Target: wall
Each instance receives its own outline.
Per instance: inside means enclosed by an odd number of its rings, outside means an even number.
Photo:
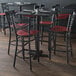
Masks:
[[[47,4],[45,5],[49,8],[53,5],[57,4],[61,4],[61,6],[65,6],[72,3],[76,3],[76,0],[26,0],[28,1],[39,3],[41,4],[42,3]],[[24,0],[24,1],[25,1],[25,0]]]
[[[33,2],[41,4],[41,3],[45,4],[48,9],[50,9],[52,5],[59,4],[61,4],[61,6],[65,6],[72,3],[76,3],[76,0],[0,0],[1,4],[3,2],[11,2],[20,1],[24,2],[22,1],[29,2]]]

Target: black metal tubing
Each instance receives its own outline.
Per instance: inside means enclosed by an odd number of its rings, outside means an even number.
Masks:
[[[15,67],[16,61],[17,52],[18,46],[18,40],[16,35],[16,46],[15,51],[14,60],[13,67]]]
[[[69,16],[67,24],[67,29],[66,30],[68,31],[65,31],[61,32],[63,31],[56,32],[55,30],[51,31],[50,30],[49,36],[48,42],[49,40],[48,45],[48,50],[51,51],[51,48],[54,52],[55,55],[56,53],[56,51],[62,52],[61,51],[56,49],[58,48],[55,46],[61,46],[62,48],[62,46],[66,48],[66,51],[62,51],[63,52],[66,52],[66,57],[67,63],[68,65],[70,57],[69,53],[71,53],[71,56],[73,56],[72,52],[72,48],[71,37],[71,28],[76,14],[74,10],[73,13],[69,15]],[[61,44],[63,45],[58,44],[57,42],[57,32],[59,34],[63,34],[65,38],[64,41],[65,41],[65,45]],[[51,44],[52,42],[53,39],[53,47],[51,47],[52,45]],[[50,33],[54,33],[52,35]],[[52,36],[53,36],[52,40],[51,39]],[[51,56],[51,54],[48,55]],[[57,19],[57,21],[58,21],[58,20]],[[64,35],[64,33],[65,33],[65,34]],[[49,53],[50,53],[50,52],[49,51]],[[56,43],[57,43],[57,44],[56,44]]]
[[[28,27],[29,36],[19,36],[17,35],[17,31],[15,27],[14,19],[13,14],[15,12],[11,11],[8,11],[7,13],[6,11],[6,15],[7,21],[9,25],[9,33],[10,31],[9,40],[8,50],[8,54],[9,54],[11,42],[11,29],[10,24],[11,26],[11,19],[14,27],[16,38],[16,45],[14,59],[13,66],[14,68],[16,63],[16,59],[18,52],[17,53],[18,49],[18,42],[20,37],[21,37],[22,47],[22,51],[23,61],[25,58],[25,54],[24,49],[25,51],[24,46],[25,46],[24,42],[25,44],[24,38],[27,37],[28,37],[28,42],[27,42],[29,45],[29,52],[31,52],[30,49],[30,27],[31,23],[30,22],[30,18],[29,21],[29,29]],[[31,53],[29,53],[30,55],[30,70],[32,70],[31,59]]]

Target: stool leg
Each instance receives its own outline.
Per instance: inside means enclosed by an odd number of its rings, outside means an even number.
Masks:
[[[22,41],[22,50],[23,60],[25,60],[25,56],[24,47],[24,37],[21,37]]]
[[[31,54],[31,50],[30,41],[30,36],[28,39],[29,43],[28,47],[29,45],[28,51],[29,49],[29,54],[30,60],[29,58],[30,65],[30,69],[32,72],[32,65]]]
[[[73,58],[72,48],[71,37],[71,33],[69,39],[70,37],[69,41],[71,42],[69,42],[70,46],[71,55]]]
[[[2,33],[2,29],[1,20],[1,15],[0,17],[0,30]]]
[[[40,48],[39,41],[39,35],[40,34],[36,35],[36,48],[37,52],[36,50],[36,56],[38,60],[39,63],[40,60],[40,55],[39,51],[40,53],[39,48]]]
[[[48,41],[48,45],[49,57],[49,61],[51,58],[51,54],[52,44],[51,46],[52,40],[52,35],[50,31],[49,33]]]
[[[10,51],[11,39],[11,29],[9,29],[9,38],[8,49],[8,56]]]
[[[16,36],[16,44],[15,53],[14,60],[13,67],[15,67],[16,61],[17,52],[18,46],[18,40]]]
[[[69,39],[68,41],[69,36],[68,38],[68,33],[66,33],[66,48],[67,60],[67,65],[69,62],[69,44],[68,46],[69,43]]]
[[[43,29],[44,29],[41,25],[41,45],[43,41]]]
[[[54,54],[56,54],[56,36],[57,38],[56,34],[57,35],[54,31],[53,40],[53,44],[54,42],[53,46],[54,50]]]

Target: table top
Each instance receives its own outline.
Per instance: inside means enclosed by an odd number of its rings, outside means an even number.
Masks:
[[[70,9],[76,9],[76,4],[70,4],[68,5],[67,5],[63,8]]]
[[[49,16],[49,14],[44,13],[42,13],[38,12],[40,13],[28,12],[24,12],[23,11],[15,13],[18,15],[29,15],[40,16]]]
[[[35,5],[36,3],[24,2],[25,3],[15,2],[13,3],[7,3],[7,5],[12,6],[16,5],[20,6],[31,5]]]
[[[39,12],[44,13],[51,13],[51,11],[45,10],[40,10],[39,8]],[[34,12],[34,10],[32,10],[24,9],[23,12]]]

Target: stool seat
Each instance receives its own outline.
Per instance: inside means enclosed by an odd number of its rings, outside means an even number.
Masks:
[[[51,21],[40,21],[40,24],[53,24],[53,22]]]
[[[17,30],[17,34],[21,36],[29,36],[29,33],[27,31],[23,30],[19,30],[18,32]],[[31,30],[30,33],[30,35],[34,35],[38,33],[40,31],[35,30]]]
[[[49,30],[56,32],[67,32],[68,31],[67,27],[63,26],[55,25],[57,26],[55,26]]]
[[[2,14],[2,16],[6,14],[4,13],[0,13],[0,17]]]
[[[35,17],[32,15],[23,15],[26,17]]]
[[[17,26],[15,27],[26,26],[29,24],[25,23],[18,23],[16,24]],[[13,25],[10,26],[13,27]]]
[[[29,24],[25,23],[19,23],[16,25],[21,26],[25,26]]]
[[[70,14],[58,14],[57,19],[67,19],[68,18]]]

